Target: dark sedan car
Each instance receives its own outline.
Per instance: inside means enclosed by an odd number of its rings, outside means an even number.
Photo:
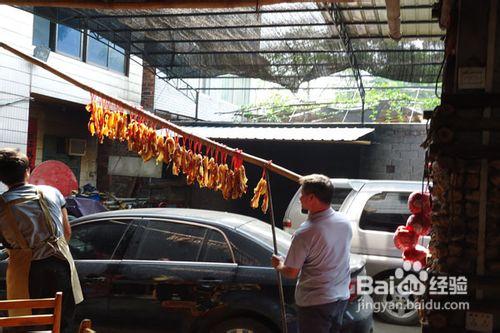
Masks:
[[[81,316],[92,318],[97,325],[140,328],[140,332],[255,332],[259,333],[278,332],[281,325],[276,273],[269,265],[272,252],[272,233],[268,224],[250,217],[215,211],[183,209],[137,209],[93,214],[72,221],[72,237],[70,245],[78,270],[85,298],[78,311]],[[372,325],[372,312],[366,304],[372,300],[367,296],[358,296],[353,292],[344,320],[346,332],[369,332]],[[284,279],[284,284],[289,332],[294,332],[296,328],[293,296],[295,281]],[[285,254],[290,244],[290,235],[277,229],[278,250],[281,254]],[[351,274],[353,279],[364,270],[364,261],[354,254],[351,258]],[[0,262],[0,274],[4,280],[6,261]]]

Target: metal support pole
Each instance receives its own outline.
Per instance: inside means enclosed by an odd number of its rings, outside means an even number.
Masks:
[[[362,104],[362,117],[361,122],[364,126],[364,115],[365,93],[365,89],[363,84],[362,77],[358,63],[356,55],[356,50],[354,50],[348,31],[346,26],[347,24],[344,19],[341,12],[342,8],[337,4],[332,4],[329,12],[334,22],[337,29],[350,64]]]
[[[195,103],[195,121],[196,121],[200,120],[198,119],[199,107],[199,90],[196,90]]]
[[[365,109],[365,101],[364,94],[361,98],[362,107],[361,114],[361,124],[364,125]]]
[[[107,19],[124,19],[153,18],[172,18],[218,16],[248,15],[265,14],[271,14],[282,13],[286,14],[295,13],[322,12],[326,10],[324,8],[300,8],[292,9],[288,8],[282,9],[278,8],[268,9],[263,9],[228,11],[210,11],[194,12],[192,11],[180,13],[155,13],[127,14],[117,14],[113,13],[113,15],[105,14],[90,15],[86,16],[76,15],[69,18],[69,20],[81,20],[86,18],[93,19],[98,19],[102,20]],[[364,6],[360,7],[356,6],[343,8],[344,11],[369,11],[386,10],[386,5],[382,6]],[[426,4],[422,5],[402,5],[400,9],[405,10],[432,9],[432,5]]]
[[[245,29],[272,29],[290,27],[316,27],[333,26],[336,24],[332,22],[305,22],[301,23],[272,23],[248,25],[239,24],[237,25],[216,25],[194,26],[181,27],[177,26],[150,27],[142,27],[133,29],[131,28],[119,28],[113,29],[114,32],[119,33],[160,32],[176,32],[195,31],[218,30],[241,30],[245,31]],[[347,26],[364,25],[371,25],[378,26],[387,24],[387,21],[369,21],[352,22],[346,22],[343,24]],[[408,20],[400,22],[403,24],[414,25],[419,24],[424,25],[433,24],[437,24],[438,20]],[[97,33],[106,32],[108,29],[91,29]]]
[[[274,254],[278,255],[277,243],[276,239],[275,220],[273,205],[270,182],[269,173],[266,168],[266,173],[267,189],[269,197],[269,210],[271,222],[273,240]],[[281,273],[276,269],[278,283],[280,303],[282,330],[283,333],[287,333],[286,311],[283,286]]]

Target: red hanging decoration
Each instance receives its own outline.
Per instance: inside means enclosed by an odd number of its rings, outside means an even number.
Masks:
[[[419,214],[414,214],[410,215],[407,221],[406,226],[409,230],[413,230],[416,234],[420,236],[424,236],[428,235],[429,232],[431,227],[431,219],[429,215],[422,213],[417,213]]]
[[[233,163],[233,169],[236,170],[240,168],[243,165],[242,150],[238,149],[235,149],[232,161]]]
[[[413,192],[409,197],[408,202],[408,206],[411,213],[416,214],[420,213],[429,214],[431,213],[431,200],[429,192]]]
[[[419,261],[422,265],[422,267],[425,267],[426,263],[427,257],[429,253],[428,249],[421,245],[418,244],[414,246],[416,247],[407,248],[403,253],[403,260],[411,262],[414,262]]]
[[[395,247],[403,251],[416,245],[418,241],[418,235],[414,230],[410,229],[405,226],[399,226],[396,231],[393,239]]]

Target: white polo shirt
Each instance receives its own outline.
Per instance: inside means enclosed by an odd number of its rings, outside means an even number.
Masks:
[[[321,212],[309,215],[307,220],[301,224],[292,237],[292,242],[285,260],[285,266],[301,269],[295,293],[295,301],[298,306],[308,306],[325,304],[349,298],[350,268],[350,244],[352,237],[352,232],[350,223],[344,215],[330,208]]]

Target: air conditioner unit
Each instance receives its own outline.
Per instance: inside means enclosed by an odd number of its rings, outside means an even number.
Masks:
[[[84,156],[86,152],[86,140],[82,139],[73,139],[73,138],[68,140],[68,155],[73,156]]]

